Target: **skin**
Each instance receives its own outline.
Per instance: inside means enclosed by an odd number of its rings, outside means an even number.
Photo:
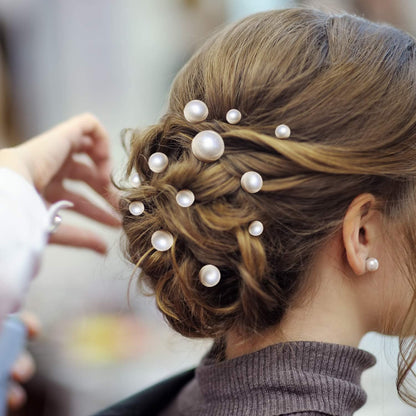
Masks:
[[[344,218],[342,230],[333,237],[324,249],[317,256],[307,279],[309,289],[298,299],[294,301],[280,324],[252,337],[244,338],[235,333],[230,333],[227,339],[227,358],[233,358],[256,351],[276,343],[292,341],[317,341],[347,345],[357,347],[363,336],[370,331],[386,333],[383,323],[388,316],[393,322],[401,322],[411,301],[412,291],[405,278],[397,271],[397,267],[390,255],[389,247],[392,243],[387,238],[382,214],[375,209],[376,199],[370,194],[361,194],[351,204]],[[374,272],[367,272],[366,259],[373,256],[379,260],[380,268]],[[388,334],[393,335],[395,331],[392,327]]]

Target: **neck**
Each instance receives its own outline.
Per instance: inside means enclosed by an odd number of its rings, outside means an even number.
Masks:
[[[228,333],[227,342],[226,354],[227,358],[233,358],[256,351],[277,343],[293,341],[314,341],[346,345],[357,347],[362,337],[371,329],[365,311],[361,306],[359,288],[344,276],[330,273],[320,275],[318,279],[313,279],[315,284],[313,292],[309,288],[307,292],[309,297],[313,293],[313,297],[306,303],[296,302],[287,311],[279,324],[253,336],[241,336],[236,333]]]

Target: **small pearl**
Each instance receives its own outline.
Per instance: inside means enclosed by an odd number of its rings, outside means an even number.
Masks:
[[[191,123],[196,123],[204,121],[208,115],[208,108],[204,102],[200,100],[192,100],[185,105],[184,110],[184,116],[187,121]]]
[[[228,111],[226,115],[226,119],[229,124],[236,124],[240,122],[242,116],[241,115],[240,111],[236,109],[232,109]]]
[[[210,130],[206,130],[201,132],[200,132],[193,138],[192,143],[192,151],[195,157],[200,160],[204,162],[212,162],[217,160],[223,155],[225,146],[222,138],[217,132]]]
[[[283,124],[276,127],[275,132],[276,137],[280,139],[285,139],[290,137],[291,133],[291,132],[290,128],[286,125]]]
[[[135,187],[136,187],[140,186],[141,182],[140,178],[138,173],[134,173],[130,178],[130,184]]]
[[[144,211],[144,205],[142,202],[138,201],[134,201],[129,204],[129,211],[132,215],[137,216],[141,215]]]
[[[254,222],[250,223],[248,230],[250,235],[255,236],[259,236],[263,233],[264,227],[261,221],[252,221]]]
[[[199,278],[202,284],[207,287],[212,287],[218,284],[221,278],[221,274],[219,270],[216,266],[212,265],[208,264],[210,265],[206,265],[201,268],[199,274]]]
[[[379,263],[377,259],[375,258],[368,258],[366,261],[366,265],[367,271],[372,272],[378,270],[379,266]]]
[[[49,231],[51,234],[56,232],[57,229],[62,222],[63,221],[61,216],[59,215],[55,215],[52,220],[51,223],[50,228],[49,226]]]
[[[160,152],[157,152],[152,154],[149,158],[148,163],[150,170],[151,170],[156,173],[159,173],[165,170],[168,164],[168,158],[165,154]]]
[[[252,171],[251,171],[244,173],[241,178],[241,185],[244,190],[250,193],[256,193],[261,190],[263,184],[263,180],[260,174],[256,172]]]
[[[176,200],[179,206],[183,207],[187,207],[191,206],[194,202],[195,200],[195,196],[192,191],[185,189],[187,190],[182,190],[178,192],[176,196]]]
[[[173,237],[171,233],[166,231],[159,230],[159,231],[154,232],[151,238],[151,243],[154,248],[158,251],[159,251],[163,252],[168,250],[172,247],[173,243]]]

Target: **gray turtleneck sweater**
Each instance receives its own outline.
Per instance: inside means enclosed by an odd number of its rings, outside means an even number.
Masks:
[[[316,416],[320,415],[343,416],[353,415],[366,401],[366,394],[360,384],[361,373],[376,363],[375,357],[368,352],[349,346],[317,342],[300,341],[277,344],[253,353],[233,359],[222,361],[217,361],[215,350],[206,356],[196,370],[195,378],[185,386],[170,406],[162,412],[160,416],[273,416],[279,415]]]

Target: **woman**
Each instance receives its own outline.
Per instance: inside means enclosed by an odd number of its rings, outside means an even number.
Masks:
[[[306,9],[292,9],[256,14],[218,33],[203,46],[177,76],[172,87],[168,111],[158,124],[133,135],[128,173],[137,170],[142,186],[127,190],[122,208],[129,258],[143,270],[142,280],[154,291],[158,306],[174,329],[187,337],[210,337],[215,346],[194,373],[174,385],[175,394],[156,398],[153,414],[169,415],[351,415],[365,403],[366,395],[360,385],[361,372],[375,364],[375,357],[357,347],[363,335],[370,331],[401,336],[401,353],[397,386],[403,399],[415,404],[407,383],[414,357],[414,337],[416,329],[415,294],[416,79],[415,40],[399,30],[349,15],[333,15]],[[138,396],[101,414],[140,414],[142,396]]]

